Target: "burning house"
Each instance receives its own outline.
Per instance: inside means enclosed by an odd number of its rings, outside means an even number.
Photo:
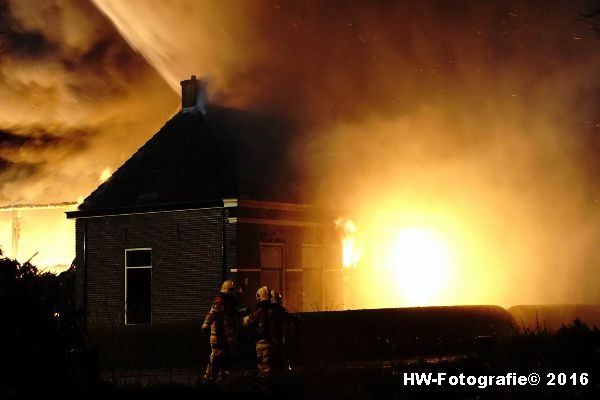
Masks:
[[[341,248],[333,217],[323,210],[301,201],[301,179],[291,166],[280,124],[275,120],[207,104],[204,84],[194,77],[182,82],[182,110],[80,204],[76,211],[67,212],[67,217],[76,221],[77,302],[85,311],[89,325],[157,323],[196,318],[205,311],[224,279],[235,279],[242,285],[242,304],[253,305],[256,288],[265,284],[282,292],[287,307],[296,312],[343,307]]]

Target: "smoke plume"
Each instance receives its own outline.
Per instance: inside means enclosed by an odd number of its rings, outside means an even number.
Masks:
[[[74,195],[72,188],[94,187],[99,171],[124,159],[164,122],[175,107],[180,80],[195,74],[208,80],[210,100],[225,106],[284,116],[294,125],[280,134],[287,139],[290,159],[303,174],[305,200],[326,205],[355,220],[360,231],[367,232],[374,226],[426,226],[441,232],[456,249],[459,281],[449,283],[444,303],[489,303],[505,305],[528,302],[600,302],[600,275],[596,253],[599,193],[598,174],[599,127],[597,82],[600,63],[600,42],[579,15],[585,1],[325,1],[179,2],[93,0],[114,27],[92,7],[76,2],[10,2],[3,10],[3,41],[0,132],[0,157],[5,166],[0,196],[16,200]],[[68,179],[81,185],[54,185]],[[22,182],[34,182],[24,194]]]
[[[0,42],[3,46],[0,55],[0,155],[3,165],[0,175],[0,204],[64,201],[72,201],[92,191],[102,168],[117,168],[124,155],[128,155],[175,110],[177,98],[169,92],[163,81],[144,60],[130,48],[101,13],[93,5],[77,1],[57,1],[40,3],[35,1],[19,1],[3,2],[0,7]],[[117,136],[121,138],[118,149],[112,144]]]
[[[453,287],[458,293],[448,294],[447,303],[490,302],[509,305],[521,302],[600,301],[596,252],[598,217],[598,94],[596,88],[600,63],[599,42],[579,16],[584,3],[565,1],[505,1],[489,2],[467,1],[354,1],[296,2],[258,1],[182,2],[167,5],[162,2],[126,3],[110,0],[94,0],[134,48],[141,52],[175,90],[179,80],[193,73],[209,78],[212,99],[226,105],[274,113],[291,118],[302,133],[290,138],[291,154],[310,182],[304,189],[308,199],[337,208],[355,219],[359,228],[380,224],[429,224],[444,231],[459,250],[462,276],[468,277],[471,288]]]
[[[176,108],[178,99],[151,66],[124,41],[108,20],[92,3],[70,0],[42,1],[0,1],[0,206],[73,201],[86,196],[98,185],[101,172],[107,168],[114,170],[166,121]],[[39,253],[33,261],[42,267],[63,264],[69,265],[73,257],[73,223],[65,219],[63,209],[49,211],[22,211],[19,259]],[[11,255],[11,212],[0,212],[0,243],[6,255]]]

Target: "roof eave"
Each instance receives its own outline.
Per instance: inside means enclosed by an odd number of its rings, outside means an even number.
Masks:
[[[139,214],[156,213],[161,212],[180,211],[211,208],[222,208],[224,205],[222,198],[215,200],[211,200],[196,202],[177,203],[165,204],[145,205],[125,207],[82,210],[72,211],[66,212],[67,219],[87,218]]]

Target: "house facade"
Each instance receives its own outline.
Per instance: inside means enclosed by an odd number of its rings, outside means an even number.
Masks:
[[[202,83],[193,78],[182,82],[182,110],[174,117],[80,205],[77,211],[67,212],[67,217],[75,220],[76,229],[77,303],[84,310],[89,326],[153,324],[198,318],[208,307],[224,279],[235,279],[243,289],[241,304],[252,307],[258,287],[265,285],[280,291],[288,308],[294,311],[312,311],[343,308],[343,278],[340,237],[334,222],[336,216],[317,207],[297,201],[293,190],[301,191],[298,179],[291,174],[285,175],[280,149],[269,140],[268,129],[278,130],[276,124],[269,123],[266,130],[230,111],[207,106]]]

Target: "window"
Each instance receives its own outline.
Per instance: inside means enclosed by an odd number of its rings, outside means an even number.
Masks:
[[[273,269],[282,270],[284,262],[283,260],[284,246],[281,244],[261,244],[260,250],[261,268],[266,269]]]
[[[285,277],[285,292],[284,303],[287,308],[291,311],[296,312],[303,310],[303,291],[302,270],[286,270]]]
[[[322,277],[323,273],[322,269],[323,265],[323,250],[321,246],[304,244],[302,248],[302,266],[303,307],[304,311],[317,311],[321,309],[322,297]]]
[[[292,311],[302,311],[302,269],[290,269],[285,260],[285,245],[281,243],[261,243],[260,248],[260,256],[261,264],[260,275],[261,284],[278,291],[283,295],[283,301],[286,307]]]
[[[325,270],[323,274],[323,280],[328,283],[323,286],[323,309],[327,311],[339,310],[344,306],[343,299],[343,272],[340,268],[339,270]]]
[[[322,255],[322,250],[321,246],[313,245],[308,245],[304,244],[302,248],[302,269],[322,269],[323,258]]]
[[[140,249],[125,249],[125,324],[147,324],[151,323],[151,290],[152,258],[151,249],[147,248]]]
[[[260,248],[261,276],[261,284],[281,292],[282,288],[282,271],[284,268],[284,247],[282,244],[272,243],[261,243]]]

